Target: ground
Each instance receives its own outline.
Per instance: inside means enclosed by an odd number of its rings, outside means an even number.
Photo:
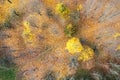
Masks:
[[[110,73],[115,72],[119,78],[120,76],[120,71],[115,71],[111,66],[112,64],[116,65],[120,65],[120,28],[120,0],[23,0],[1,0],[0,3],[0,57],[2,58],[6,56],[11,58],[9,60],[17,66],[16,80],[66,80],[66,77],[70,77],[68,80],[70,80],[75,77],[75,80],[82,80],[79,77],[82,73],[88,76],[84,70],[78,70],[80,69],[84,69],[91,73],[92,73],[94,79],[97,80],[95,73],[100,70],[104,73],[104,71]],[[71,54],[66,48],[66,42],[73,37],[77,38],[80,42],[81,46],[88,46],[95,56],[86,61],[77,59],[81,51],[75,53],[75,55]],[[66,36],[64,28],[69,24],[72,24],[76,26],[75,34],[68,36]],[[59,7],[62,7],[56,5],[63,4],[62,11],[59,12]],[[78,73],[81,74],[76,77],[74,75]],[[85,50],[86,52],[83,51],[84,54],[90,53]],[[5,80],[9,80],[2,78],[0,75],[0,79]],[[114,78],[116,80],[120,80],[115,78]],[[120,69],[120,67],[116,69]],[[56,9],[57,6],[57,11]]]

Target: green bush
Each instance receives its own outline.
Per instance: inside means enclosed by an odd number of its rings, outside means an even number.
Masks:
[[[76,79],[74,80],[94,80],[91,76],[89,71],[88,71],[84,69],[79,69],[76,73],[74,78]]]
[[[9,69],[5,68],[0,68],[0,79],[5,80],[16,80],[16,69],[14,68],[7,68]]]
[[[73,35],[76,31],[76,26],[71,25],[73,24],[69,24],[64,28],[64,32],[67,37],[72,37]]]
[[[11,60],[10,57],[4,57],[0,58],[0,80],[16,80],[17,67],[15,65]]]

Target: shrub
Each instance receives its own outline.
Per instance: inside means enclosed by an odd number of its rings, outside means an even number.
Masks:
[[[22,34],[25,40],[25,42],[32,42],[35,36],[34,35],[32,32],[31,28],[30,27],[30,23],[26,21],[23,23],[23,24],[25,28],[24,29],[23,34]]]
[[[64,32],[67,37],[72,37],[72,36],[76,31],[76,26],[71,25],[73,24],[69,24],[65,27]]]
[[[55,8],[56,13],[63,17],[69,16],[68,15],[70,11],[63,3],[58,3]]]
[[[83,61],[87,61],[93,58],[94,57],[94,53],[93,49],[89,48],[91,47],[85,46],[84,45],[84,50],[81,51],[79,56],[78,59],[79,60]]]
[[[81,52],[83,49],[83,47],[78,38],[72,37],[74,38],[69,39],[66,44],[66,49],[70,52],[68,53],[74,54],[78,52]]]
[[[78,60],[83,61],[87,61],[93,58],[94,56],[94,50],[87,46],[82,46],[82,45],[79,40],[79,39],[74,37],[70,39],[69,39],[66,44],[66,48],[69,52],[70,53],[72,54],[79,53]]]

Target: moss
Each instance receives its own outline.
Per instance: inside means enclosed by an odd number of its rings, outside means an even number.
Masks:
[[[73,24],[69,24],[65,27],[64,32],[67,37],[72,37],[73,35],[74,33],[75,35],[76,30],[76,26],[71,25]]]
[[[32,32],[31,28],[30,27],[30,23],[26,21],[23,22],[24,28],[24,30],[22,35],[23,35],[25,42],[26,43],[31,42],[29,43],[33,42],[33,41],[35,37],[35,36]]]

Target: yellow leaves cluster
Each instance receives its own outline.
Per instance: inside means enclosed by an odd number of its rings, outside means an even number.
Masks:
[[[78,53],[80,53],[78,59],[79,60],[83,61],[87,61],[93,58],[94,54],[94,52],[90,47],[86,46],[82,46],[82,45],[79,40],[80,39],[74,37],[70,39],[69,39],[66,44],[66,48],[69,52],[69,53],[73,54]]]
[[[18,0],[12,0],[12,3],[9,3],[8,0],[2,0],[5,2],[1,3],[0,4],[0,23],[3,23],[7,18],[10,14],[10,12],[12,9],[16,9],[18,5]]]
[[[90,47],[86,46],[84,46],[84,50],[82,50],[79,57],[78,56],[78,60],[85,61],[87,61],[93,58],[94,54],[93,48],[92,50]]]
[[[30,23],[26,21],[23,22],[24,28],[23,34],[22,34],[25,40],[25,42],[33,42],[33,41],[35,37],[35,36],[32,32],[31,28],[30,27]]]
[[[72,37],[74,38],[69,39],[66,44],[66,49],[70,52],[68,53],[74,54],[78,52],[81,52],[83,49],[83,47],[78,38]]]
[[[82,10],[83,6],[81,4],[77,6],[77,11],[78,11]]]
[[[58,3],[55,8],[55,12],[58,14],[63,17],[67,17],[70,11],[63,3]]]
[[[112,36],[115,38],[120,37],[120,33],[116,33]]]

